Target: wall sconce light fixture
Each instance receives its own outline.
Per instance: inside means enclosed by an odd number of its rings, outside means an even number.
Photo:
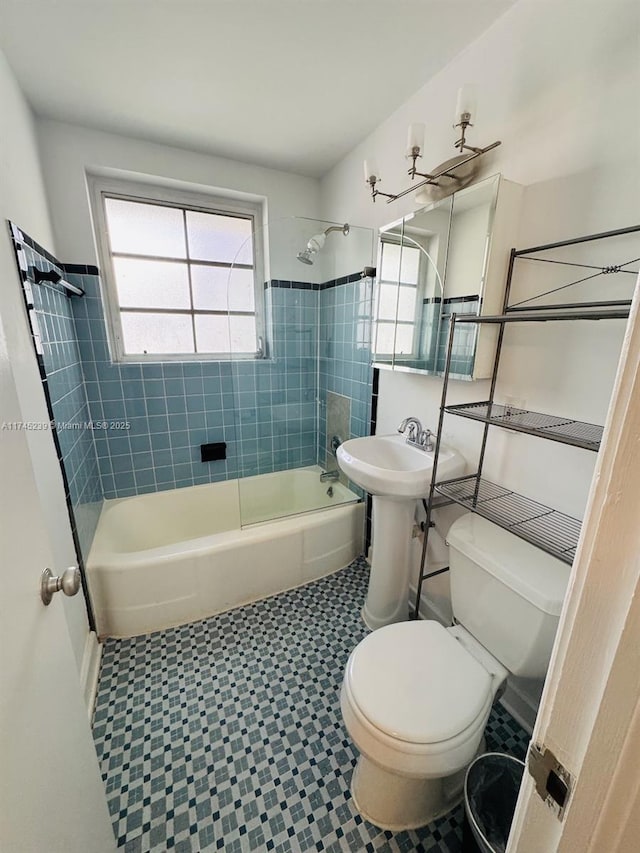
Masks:
[[[442,198],[447,196],[471,182],[478,170],[479,163],[473,163],[482,155],[499,146],[502,141],[497,141],[483,148],[468,145],[466,139],[467,128],[473,127],[472,119],[476,111],[474,89],[470,86],[463,86],[458,93],[454,125],[454,129],[460,128],[460,134],[454,145],[461,153],[457,156],[441,164],[431,172],[418,171],[417,162],[422,158],[424,149],[425,124],[419,123],[411,124],[408,131],[406,158],[412,162],[407,172],[413,182],[417,176],[423,180],[396,194],[381,192],[376,186],[380,181],[380,173],[376,163],[370,159],[364,161],[364,169],[365,181],[369,184],[373,202],[379,196],[385,197],[388,203],[428,185],[438,188],[438,196]]]

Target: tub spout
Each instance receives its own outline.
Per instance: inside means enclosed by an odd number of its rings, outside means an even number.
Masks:
[[[324,472],[320,474],[320,482],[325,482],[329,481],[334,482],[339,480],[340,472],[337,470],[330,471]]]

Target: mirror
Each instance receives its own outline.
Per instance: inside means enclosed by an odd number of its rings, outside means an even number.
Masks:
[[[378,275],[375,306],[374,359],[376,364],[400,370],[415,370],[433,372],[436,366],[437,351],[453,197],[439,201],[379,230]]]
[[[437,362],[437,373],[444,371],[451,313],[478,314],[484,302],[489,254],[499,181],[499,175],[457,192],[454,196],[449,235],[449,242]],[[452,378],[470,378],[473,374],[479,334],[486,334],[488,330],[472,325],[463,325],[456,328],[451,373]],[[500,287],[504,288],[504,280],[495,283]],[[488,329],[489,335],[493,335],[495,330]]]
[[[500,176],[496,175],[408,215],[402,219],[380,229],[374,320],[374,365],[383,368],[433,374],[443,372],[449,327],[449,316],[453,313],[478,313],[485,297],[486,276]],[[458,329],[456,335],[456,360],[455,375],[469,379],[473,374],[478,328],[470,325],[466,330]],[[465,335],[464,340],[458,339],[458,333]]]

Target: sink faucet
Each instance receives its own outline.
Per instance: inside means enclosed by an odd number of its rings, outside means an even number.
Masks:
[[[415,442],[417,438],[423,430],[420,420],[414,417],[406,417],[398,427],[398,433],[403,433],[408,429],[408,435],[407,442]]]
[[[406,439],[406,443],[426,451],[433,451],[434,446],[432,439],[433,435],[430,429],[422,427],[421,421],[414,417],[409,417],[404,419],[398,428],[398,433],[403,433],[408,430],[408,435]]]

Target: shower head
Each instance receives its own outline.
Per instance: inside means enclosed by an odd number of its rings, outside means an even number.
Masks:
[[[322,232],[311,237],[307,244],[306,249],[297,254],[297,259],[301,262],[308,265],[313,265],[313,261],[312,256],[322,250],[328,234],[334,231],[341,231],[345,237],[349,233],[350,227],[348,222],[341,226],[330,226]]]

